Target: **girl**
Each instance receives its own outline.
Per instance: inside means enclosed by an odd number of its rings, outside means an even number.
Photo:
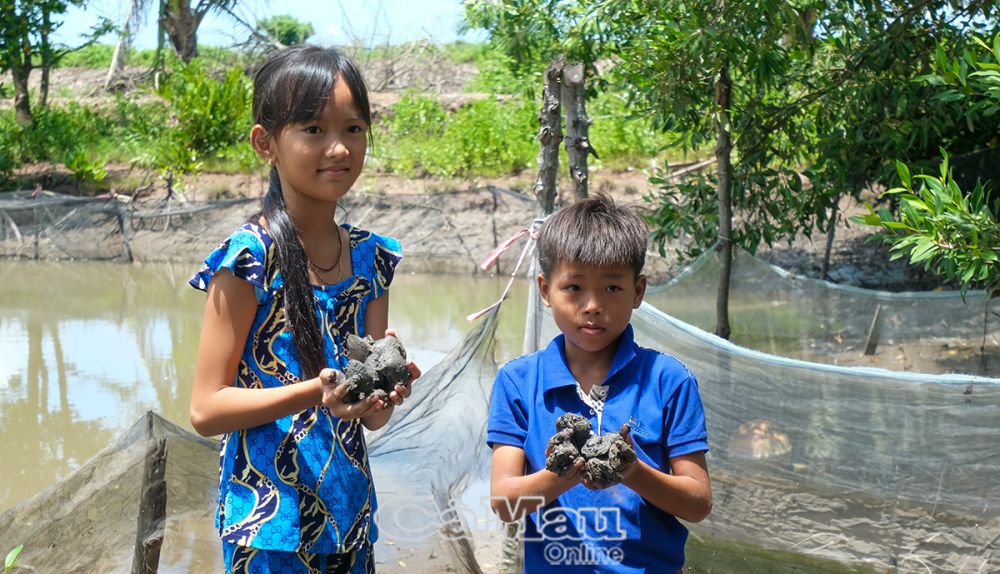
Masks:
[[[346,387],[341,370],[347,363],[347,334],[387,336],[388,288],[401,255],[398,241],[346,225],[335,225],[336,202],[349,191],[363,168],[371,120],[367,90],[357,67],[336,49],[301,45],[278,52],[261,67],[254,79],[252,146],[272,167],[262,212],[211,253],[191,284],[207,293],[190,410],[192,426],[204,436],[222,434],[219,505],[216,518],[227,572],[293,573],[374,572],[372,545],[378,534],[371,518],[376,508],[363,431],[384,426],[394,409],[410,394],[409,385],[398,385],[385,402],[373,397],[351,404],[344,402]],[[410,362],[411,383],[421,372]]]

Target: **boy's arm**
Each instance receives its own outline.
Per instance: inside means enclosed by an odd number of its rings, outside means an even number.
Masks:
[[[497,444],[494,448],[492,458],[491,491],[491,506],[495,514],[504,522],[512,522],[520,519],[540,506],[544,506],[580,482],[580,471],[583,466],[583,459],[579,459],[573,469],[563,477],[546,469],[524,476],[525,460],[525,453],[522,448],[509,445]]]
[[[712,509],[712,500],[711,485],[704,451],[701,451],[670,458],[671,474],[664,473],[640,460],[635,461],[626,472],[623,478],[623,483],[661,510],[689,522],[699,522],[708,516]]]

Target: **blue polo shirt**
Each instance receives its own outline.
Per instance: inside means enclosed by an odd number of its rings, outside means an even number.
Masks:
[[[512,360],[499,370],[492,393],[487,431],[487,445],[512,445],[525,450],[527,475],[544,469],[546,444],[555,432],[556,418],[569,411],[589,418],[594,432],[613,432],[628,422],[638,457],[653,467],[669,473],[669,458],[708,450],[705,419],[695,377],[674,357],[636,345],[631,324],[621,336],[611,367],[604,382],[610,388],[603,407],[602,428],[598,429],[596,413],[578,397],[577,385],[566,362],[563,335],[557,336],[544,350]],[[687,530],[674,516],[660,510],[622,483],[596,492],[578,484],[549,504],[528,515],[525,527],[525,572],[533,574],[555,569],[560,572],[658,573],[679,571],[683,565]]]

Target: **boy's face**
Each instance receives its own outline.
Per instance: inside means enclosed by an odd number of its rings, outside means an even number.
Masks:
[[[639,307],[642,301],[646,285],[646,278],[640,275],[637,279],[630,265],[601,267],[570,262],[558,262],[547,279],[542,275],[538,276],[539,290],[544,304],[551,308],[556,324],[565,336],[567,354],[574,353],[576,349],[589,353],[614,353],[614,344],[629,323],[632,310]]]

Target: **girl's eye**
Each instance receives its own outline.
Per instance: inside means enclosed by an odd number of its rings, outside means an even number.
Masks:
[[[304,130],[306,133],[311,134],[317,134],[321,132],[321,130],[318,126],[312,125],[314,126],[307,126]]]
[[[362,126],[357,125],[353,125],[348,128],[348,132],[354,134],[362,133],[364,131]]]

